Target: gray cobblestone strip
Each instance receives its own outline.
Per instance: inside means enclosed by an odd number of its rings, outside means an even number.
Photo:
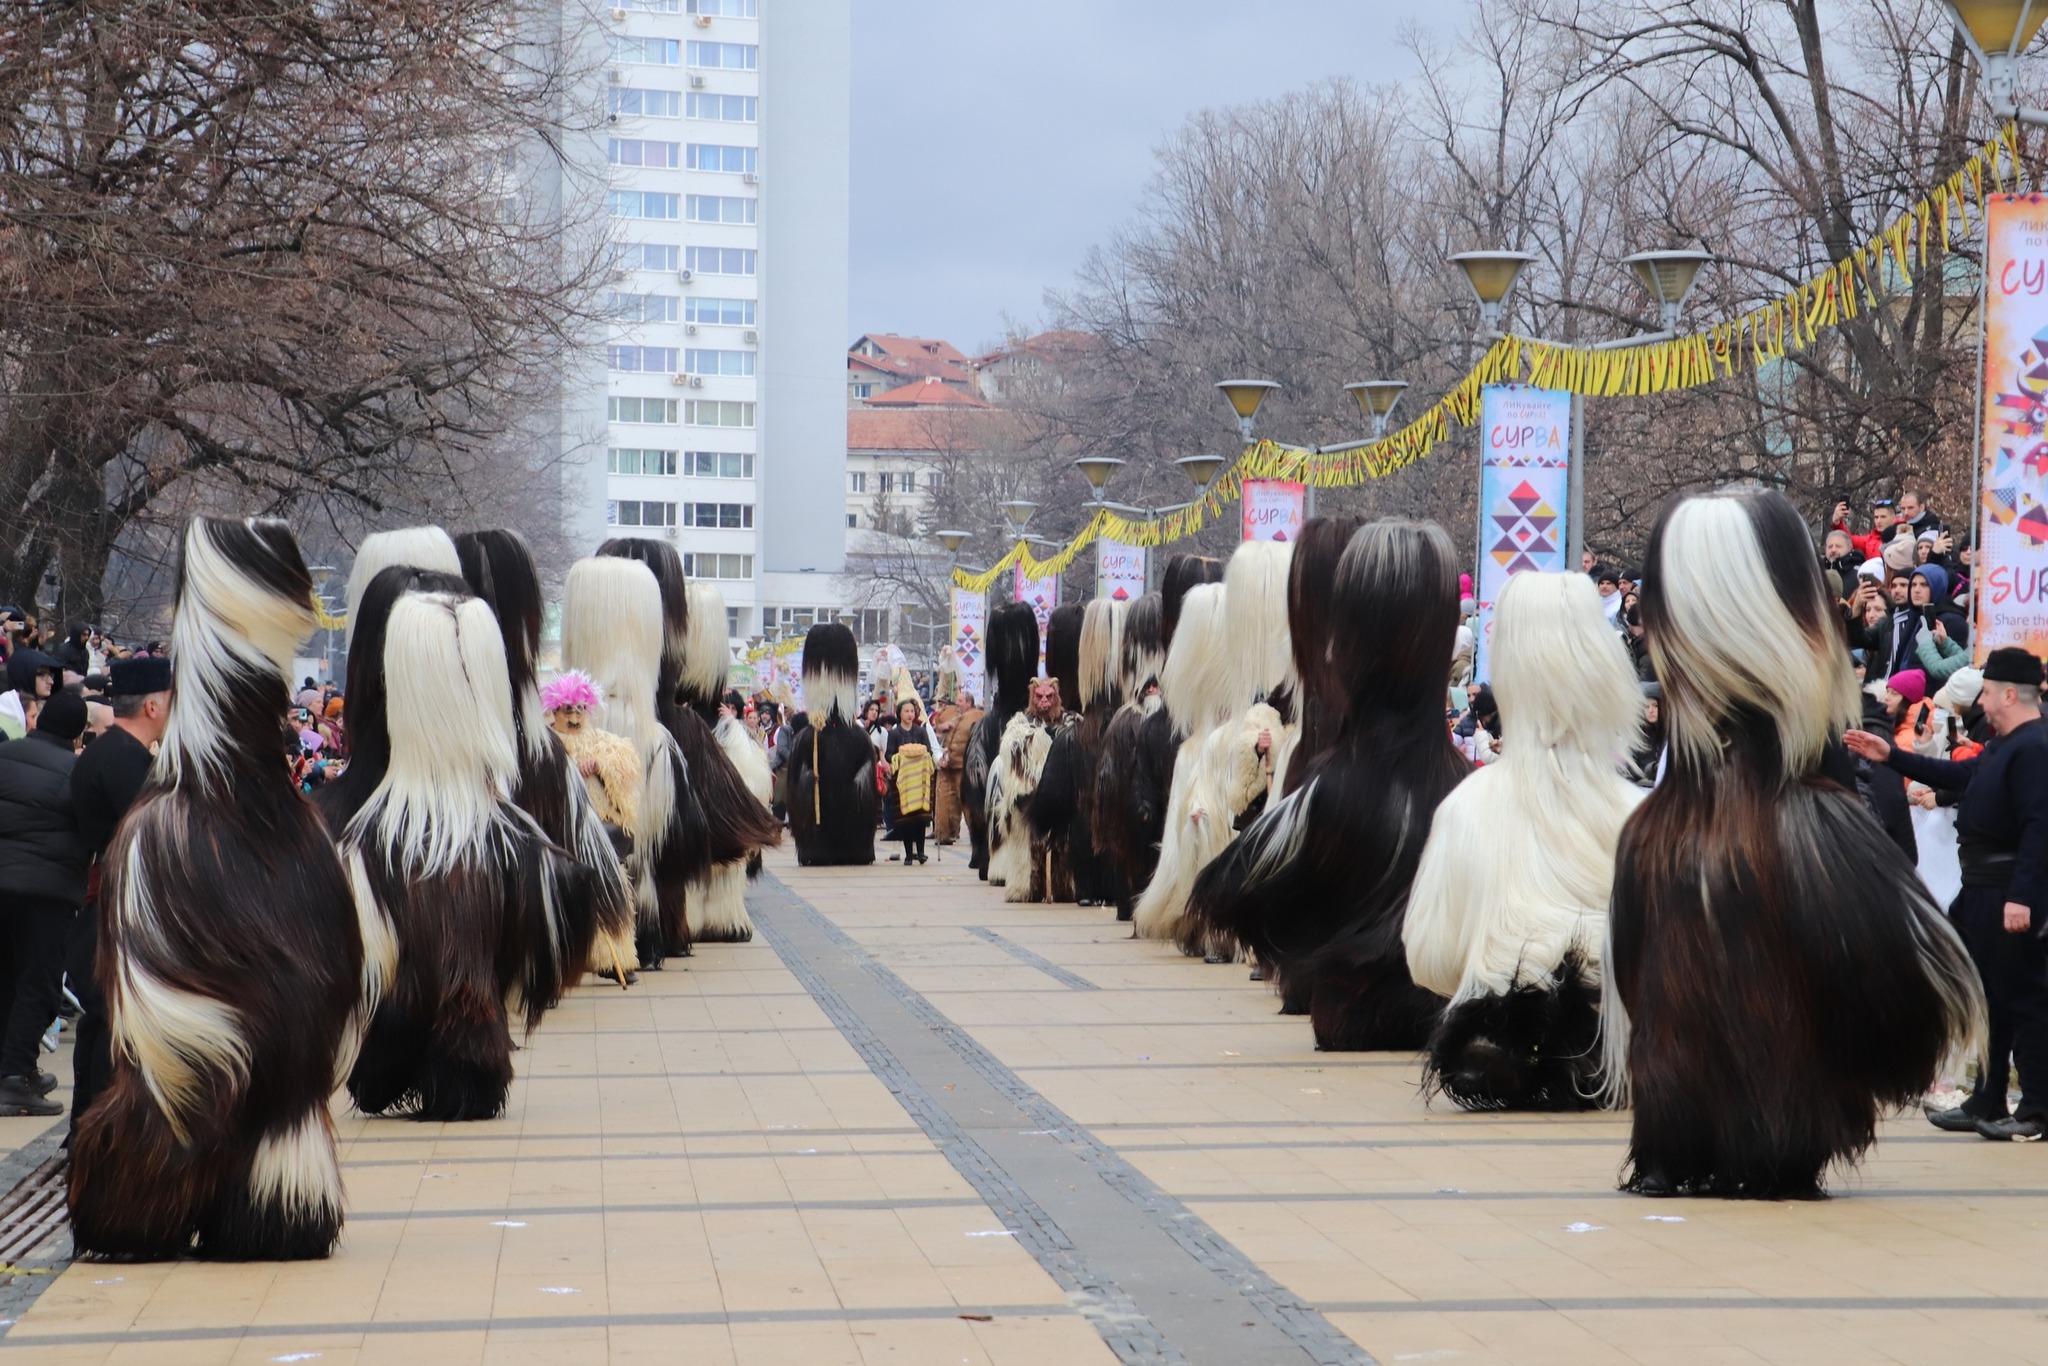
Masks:
[[[1147,1357],[1162,1333],[1192,1362],[1311,1361],[1324,1366],[1374,1366],[1370,1355],[1273,1279],[1196,1215],[1073,1121],[836,925],[770,874],[749,890],[755,924],[841,1030],[962,1173],[1007,1221],[1009,1209],[1032,1211],[1019,1237],[1064,1288],[1100,1242],[1103,1266],[1135,1291],[1136,1319],[1150,1334],[1130,1337],[1118,1332],[1112,1315],[1082,1306],[1122,1360],[1178,1360],[1180,1356]],[[995,1132],[1000,1113],[979,1121],[980,1142],[958,1116],[972,1101],[937,1097],[918,1079],[919,1063],[934,1077],[947,1072],[940,1050],[992,1093],[1028,1126],[1020,1134]],[[863,975],[872,983],[868,996],[903,1010],[921,1031],[891,1031],[887,1044],[841,991]],[[1060,1199],[1069,1221],[1090,1228],[1094,1239],[1075,1240],[1038,1209],[1033,1198]],[[1091,1199],[1076,1175],[1091,1175],[1122,1197],[1117,1203]],[[983,1142],[1001,1143],[1021,1172],[1015,1176],[994,1161]],[[839,963],[822,972],[803,940],[836,953]],[[1053,1144],[1058,1158],[1019,1144],[1019,1139]],[[891,1049],[898,1039],[918,1057],[901,1060]],[[1156,1257],[1152,1248],[1178,1249],[1180,1257]],[[1107,1277],[1096,1276],[1097,1292],[1115,1289]]]
[[[967,933],[999,948],[1012,957],[1036,969],[1071,989],[1091,991],[1101,990],[1098,985],[1066,969],[1028,948],[1008,939],[992,930],[979,926],[967,926]]]

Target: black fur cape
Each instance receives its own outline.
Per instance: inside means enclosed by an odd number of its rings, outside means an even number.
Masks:
[[[1030,682],[1037,674],[1040,640],[1035,612],[1028,604],[1010,603],[997,608],[991,616],[986,633],[986,670],[991,695],[988,708],[971,735],[963,769],[962,802],[971,840],[971,865],[986,881],[989,850],[989,821],[987,805],[990,768],[994,764],[1008,720],[1028,705]]]
[[[800,865],[871,865],[881,802],[875,783],[876,754],[870,739],[859,723],[856,707],[859,671],[859,648],[849,628],[834,622],[811,627],[803,650],[804,712],[799,715],[787,770],[788,807],[791,832]]]

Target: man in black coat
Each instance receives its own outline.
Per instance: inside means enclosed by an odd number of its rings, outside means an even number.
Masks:
[[[34,732],[0,748],[0,890],[6,909],[0,916],[0,1116],[55,1115],[63,1108],[46,1098],[58,1079],[37,1067],[41,1039],[56,1014],[62,986],[65,951],[84,896],[89,858],[78,832],[70,785],[77,756],[73,748],[86,723],[86,703],[75,693],[59,692],[42,703]]]
[[[2002,1140],[2037,1140],[2048,1134],[2048,943],[2042,936],[2048,925],[2048,729],[2040,717],[2042,663],[2023,648],[1993,650],[1985,663],[1979,703],[1997,733],[1978,757],[1958,762],[1932,759],[1895,747],[1882,735],[1852,730],[1844,739],[1850,751],[1930,787],[1960,792],[1956,823],[1963,886],[1948,912],[1982,978],[1989,1011],[1988,1051],[1973,1095],[1962,1107],[1928,1113],[1936,1127]],[[2015,1111],[2007,1113],[2008,1058],[2018,1074],[2023,1098]]]
[[[154,657],[111,662],[106,696],[115,718],[80,757],[73,775],[73,794],[80,836],[94,862],[103,856],[118,826],[143,789],[153,762],[153,748],[165,732],[169,716],[171,672],[169,659]],[[98,925],[97,904],[98,868],[94,868],[93,891],[71,942],[67,976],[83,1010],[75,1035],[72,1122],[74,1126],[111,1077],[111,1057],[105,1005],[94,970]]]

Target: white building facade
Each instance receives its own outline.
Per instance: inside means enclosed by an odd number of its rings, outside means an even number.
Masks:
[[[714,583],[727,601],[729,635],[742,640],[779,621],[783,606],[835,610],[845,539],[839,485],[844,456],[850,0],[628,0],[602,11],[605,127],[600,147],[608,224],[617,255],[607,301],[610,319],[601,357],[569,382],[591,398],[567,397],[565,422],[593,454],[572,486],[592,536],[658,536],[677,546],[689,577]],[[805,490],[814,483],[831,492],[824,500]]]

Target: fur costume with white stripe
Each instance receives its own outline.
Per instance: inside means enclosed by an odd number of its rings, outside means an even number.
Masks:
[[[1148,882],[1155,867],[1170,777],[1171,738],[1165,735],[1158,747],[1147,743],[1148,719],[1156,713],[1167,726],[1156,687],[1164,662],[1161,594],[1145,594],[1131,604],[1122,625],[1116,664],[1121,703],[1108,718],[1096,766],[1091,818],[1091,839],[1110,881],[1119,921],[1132,918],[1136,892]]]
[[[991,791],[993,771],[1008,722],[1028,705],[1030,681],[1037,675],[1041,642],[1036,615],[1028,604],[1008,602],[991,613],[986,633],[986,674],[991,692],[987,710],[971,734],[963,772],[962,799],[972,844],[971,864],[985,881],[1001,885],[991,866],[994,834],[991,827]]]
[[[1029,820],[1030,804],[1058,728],[1065,720],[1050,723],[1026,710],[1012,717],[1004,730],[995,763],[991,766],[987,800],[991,848],[989,882],[1005,887],[1005,902],[1046,901],[1055,889],[1057,871],[1050,866],[1051,849],[1034,839]]]
[[[725,691],[730,651],[726,635],[726,610],[722,594],[710,584],[692,582],[688,588],[690,628],[681,695],[688,708],[709,724],[718,747],[744,792],[727,798],[737,802],[750,798],[758,808],[758,824],[773,831],[772,843],[780,843],[780,826],[771,813],[772,773],[765,749],[752,738],[741,720],[718,715],[718,704]],[[705,942],[748,942],[754,934],[745,904],[745,883],[759,870],[761,847],[756,845],[745,857],[716,864],[707,879],[690,883],[686,907],[692,940]]]
[[[520,774],[519,740],[502,632],[489,606],[469,593],[464,580],[396,567],[381,572],[366,589],[351,670],[351,698],[368,692],[381,706],[389,753],[372,791],[339,829],[338,841],[362,917],[388,920],[397,948],[395,971],[377,1001],[347,1085],[361,1111],[432,1121],[487,1119],[502,1113],[512,1074],[512,1017],[530,1031],[584,964],[588,943],[566,944],[565,933],[589,934],[592,872],[572,860],[512,799]],[[382,677],[382,695],[360,685],[372,669]]]
[[[292,657],[314,630],[313,582],[283,521],[199,519],[186,527],[171,645],[176,671],[169,724],[153,772],[104,857],[96,976],[108,1002],[112,1080],[76,1126],[71,1145],[68,1206],[78,1253],[160,1261],[193,1254],[227,1261],[320,1258],[332,1252],[343,1220],[343,1194],[327,1100],[353,1055],[366,989],[374,992],[388,963],[386,927],[359,921],[345,872],[319,816],[294,787],[283,760]]]
[[[571,566],[564,587],[562,654],[565,667],[583,670],[602,689],[606,699],[605,728],[633,746],[642,766],[640,801],[626,868],[636,901],[636,952],[642,968],[660,968],[670,939],[664,927],[683,918],[692,844],[701,855],[705,838],[700,827],[692,834],[688,820],[693,807],[678,800],[685,781],[683,758],[674,738],[662,721],[657,691],[662,667],[663,633],[662,598],[652,571],[638,561],[601,555],[580,560]]]
[[[1627,1189],[1701,1196],[1776,1198],[1818,1195],[1830,1165],[1853,1162],[1873,1143],[1879,1111],[1919,1100],[1945,1066],[1976,1056],[1985,1010],[1979,979],[1956,934],[1859,797],[1840,733],[1862,714],[1831,593],[1824,589],[1807,523],[1781,493],[1747,488],[1673,501],[1660,515],[1649,537],[1641,619],[1662,692],[1670,755],[1663,778],[1626,823],[1617,853],[1603,999],[1603,1055],[1608,1086],[1634,1103]]]
[[[1425,1061],[1425,1083],[1468,1109],[1575,1109],[1593,1105],[1599,1091],[1597,1043],[1600,973],[1616,844],[1643,791],[1619,774],[1640,730],[1641,699],[1633,669],[1587,575],[1523,573],[1511,577],[1498,600],[1491,646],[1492,685],[1509,739],[1499,760],[1466,779],[1439,806],[1410,894],[1402,933],[1411,975],[1419,985],[1449,1000]]]
[[[1237,671],[1225,622],[1225,587],[1220,584],[1201,584],[1186,594],[1162,679],[1162,694],[1176,734],[1182,736],[1174,759],[1157,868],[1137,902],[1134,927],[1141,938],[1177,939],[1190,890],[1199,871],[1229,843],[1229,833],[1209,814],[1226,809],[1230,799],[1206,781],[1222,771],[1217,763],[1204,764],[1204,753],[1211,734],[1231,718]]]
[[[1332,601],[1331,663],[1347,690],[1348,712],[1333,745],[1308,763],[1303,785],[1273,802],[1201,876],[1194,894],[1202,917],[1254,953],[1269,984],[1311,1017],[1318,1048],[1419,1050],[1442,1012],[1439,998],[1412,983],[1401,938],[1406,898],[1436,807],[1470,770],[1449,739],[1442,712],[1458,615],[1457,553],[1440,526],[1387,519],[1360,529],[1339,560]]]
[[[794,739],[787,771],[790,828],[800,865],[871,865],[881,802],[875,783],[876,754],[870,739],[858,724],[859,649],[849,628],[834,622],[811,627],[804,644],[802,667],[806,711]]]
[[[466,533],[455,540],[464,579],[499,621],[512,695],[520,767],[514,800],[553,842],[589,871],[590,899],[564,898],[556,908],[563,916],[550,938],[564,958],[556,973],[564,989],[573,985],[599,938],[620,938],[632,928],[634,912],[630,885],[582,777],[545,719],[540,702],[537,664],[542,622],[543,592],[533,555],[520,533],[508,529]]]
[[[1299,686],[1299,736],[1283,770],[1282,794],[1299,787],[1309,761],[1333,744],[1347,709],[1346,688],[1331,664],[1331,586],[1344,550],[1364,519],[1344,515],[1309,518],[1304,524],[1290,559],[1286,606],[1290,640]]]
[[[1080,720],[1057,733],[1033,797],[1030,815],[1035,835],[1060,845],[1072,874],[1074,899],[1084,905],[1115,904],[1124,886],[1112,859],[1097,849],[1092,835],[1096,794],[1096,775],[1109,725],[1122,698],[1118,656],[1122,628],[1129,607],[1126,602],[1097,597],[1083,609],[1076,673]]]

